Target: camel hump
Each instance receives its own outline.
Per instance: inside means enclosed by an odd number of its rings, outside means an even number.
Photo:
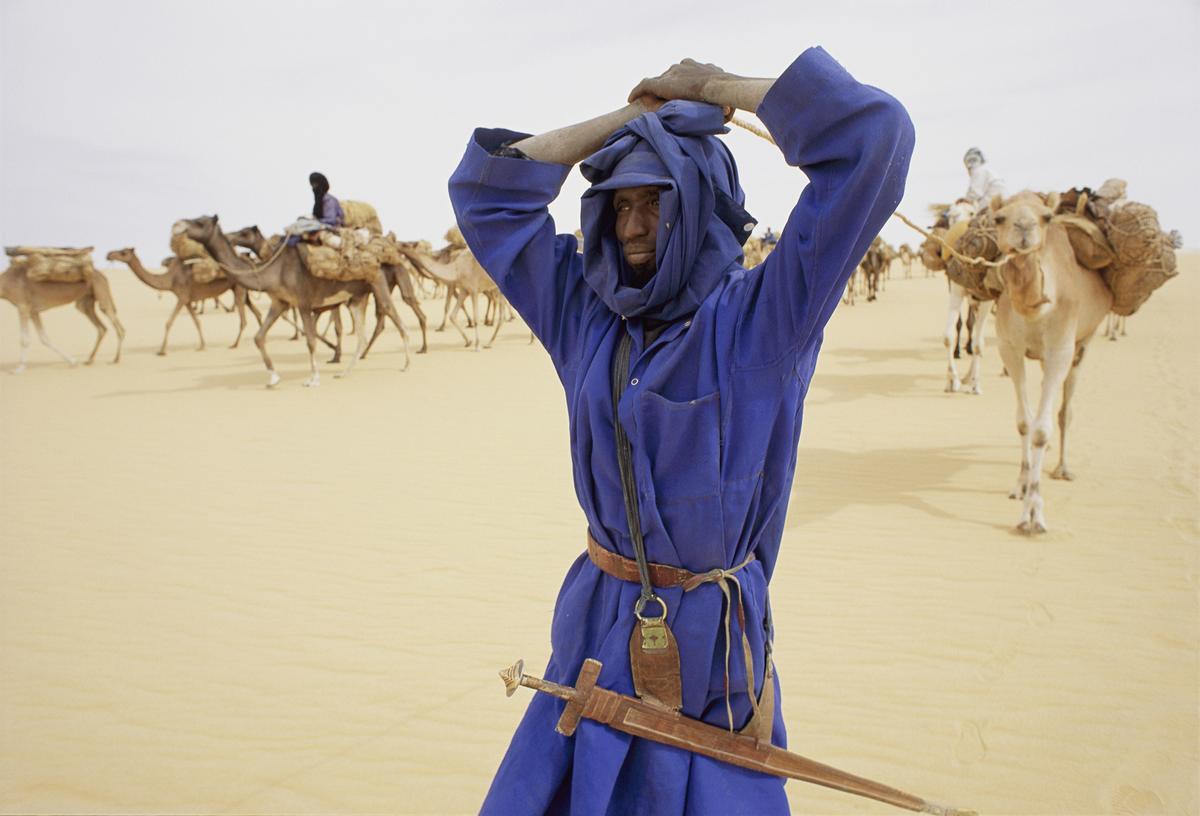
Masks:
[[[343,226],[350,229],[364,228],[370,231],[372,236],[382,236],[383,230],[377,212],[373,205],[360,201],[346,200],[341,202],[344,218]]]

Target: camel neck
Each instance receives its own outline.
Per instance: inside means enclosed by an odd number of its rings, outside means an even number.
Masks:
[[[133,272],[141,281],[155,289],[166,291],[171,289],[169,274],[157,274],[149,272],[140,261],[136,254],[132,254],[127,264]]]

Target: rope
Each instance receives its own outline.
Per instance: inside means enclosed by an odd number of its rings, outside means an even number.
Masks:
[[[773,144],[776,144],[772,136],[765,130],[745,120],[739,118],[735,116],[730,119],[731,123],[748,131]]]
[[[940,237],[926,231],[897,211],[891,215],[899,219],[908,226],[927,238],[931,238],[941,244],[957,259],[967,264],[991,267],[1000,267],[1005,265],[1014,257],[1031,253],[1040,248],[1040,244],[1028,250],[1006,254],[996,261],[990,261],[981,257],[969,257],[959,252],[951,245]],[[767,131],[749,122],[735,116],[730,119],[731,123],[748,131],[773,144],[777,144]]]

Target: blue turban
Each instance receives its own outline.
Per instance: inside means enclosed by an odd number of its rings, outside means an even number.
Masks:
[[[584,241],[584,279],[614,312],[627,317],[646,317],[669,321],[693,313],[732,267],[739,265],[744,240],[755,223],[743,210],[744,198],[732,154],[716,134],[725,132],[722,108],[708,104],[678,100],[666,103],[656,112],[641,115],[614,133],[598,151],[584,161],[580,170],[592,185],[581,199],[581,218]],[[647,185],[661,185],[655,276],[641,289],[630,285],[634,277],[615,234],[615,212],[612,206],[612,189]]]

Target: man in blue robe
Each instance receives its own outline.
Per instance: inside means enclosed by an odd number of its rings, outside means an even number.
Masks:
[[[680,651],[683,714],[722,727],[743,728],[755,710],[747,685],[761,696],[769,658],[768,583],[776,561],[795,467],[803,404],[827,322],[853,269],[900,200],[914,142],[912,123],[902,105],[882,91],[856,81],[822,49],[808,49],[777,79],[746,79],[688,60],[636,86],[626,108],[537,137],[500,129],[476,129],[448,187],[459,225],[470,248],[548,350],[566,393],[575,489],[594,544],[630,560],[634,555],[613,424],[619,421],[631,444],[639,525],[649,561],[699,572],[737,568],[737,587],[710,581],[690,589],[659,589]],[[534,697],[496,774],[482,810],[486,814],[771,814],[788,812],[782,779],[630,736],[585,719],[570,739],[554,732],[563,703],[546,695]],[[586,552],[571,566],[553,614],[548,680],[571,685],[586,657],[603,662],[598,685],[632,695],[630,644],[640,586],[607,573]],[[756,111],[788,162],[809,177],[772,254],[757,268],[743,269],[741,246],[752,230],[732,156],[718,137],[731,108]],[[592,186],[582,199],[583,254],[570,234],[557,235],[548,210],[572,166],[578,162]],[[633,337],[629,368],[614,416],[613,362],[616,348],[626,333]],[[787,744],[781,709],[774,707],[772,744]],[[728,613],[728,604],[741,604],[745,626]]]

